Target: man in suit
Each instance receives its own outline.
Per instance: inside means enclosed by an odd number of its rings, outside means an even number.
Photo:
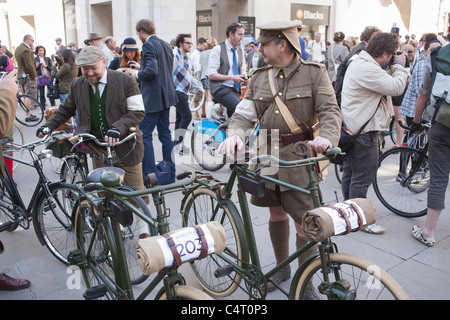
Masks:
[[[171,155],[173,148],[173,144],[169,127],[169,119],[170,107],[176,105],[177,100],[172,77],[173,65],[173,53],[170,45],[156,36],[155,27],[152,21],[146,19],[142,19],[136,23],[136,32],[143,44],[140,70],[136,64],[134,69],[129,69],[127,73],[136,77],[140,82],[140,87],[144,102],[145,110],[145,116],[139,126],[143,133],[144,139],[144,147],[145,151],[142,165],[145,182],[148,174],[156,172],[155,160],[152,135],[156,126],[158,133],[158,137],[162,144],[162,150],[163,160],[173,165]]]
[[[253,73],[253,71],[266,65],[263,57],[259,52],[259,45],[253,42],[251,44],[252,50],[246,57],[247,68],[247,72],[249,72]]]
[[[15,51],[15,55],[18,67],[17,77],[22,88],[22,92],[33,97],[37,97],[37,73],[34,61],[34,39],[32,35],[25,35],[22,43],[17,47]],[[36,116],[32,115],[30,111],[29,111],[25,120],[27,122],[34,122],[39,120]],[[32,101],[25,97],[24,102],[29,110],[31,109]]]
[[[144,108],[142,96],[135,80],[120,72],[106,69],[106,60],[100,48],[95,46],[87,46],[82,49],[77,57],[76,62],[81,68],[83,76],[77,78],[73,81],[67,98],[53,115],[37,132],[38,137],[43,137],[44,127],[54,130],[77,113],[78,126],[73,135],[88,132],[114,146],[120,139],[126,137],[130,132],[130,128],[136,127],[137,131],[137,140],[135,148],[132,140],[116,147],[117,158],[113,161],[120,160],[114,165],[125,170],[124,184],[132,187],[137,190],[143,189],[141,160],[144,152],[142,140],[142,133],[137,127],[144,117]],[[103,162],[95,158],[94,167],[104,166]],[[92,143],[93,149],[96,143]]]

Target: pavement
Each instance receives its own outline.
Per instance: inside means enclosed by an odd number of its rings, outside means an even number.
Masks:
[[[373,202],[377,210],[377,223],[385,227],[387,231],[381,235],[375,235],[362,232],[356,232],[343,236],[333,237],[341,252],[355,254],[373,262],[389,273],[400,285],[412,300],[445,300],[450,299],[450,219],[448,209],[444,210],[439,220],[435,235],[437,242],[434,247],[427,247],[411,237],[411,229],[414,224],[424,225],[426,217],[414,218],[400,217],[389,211],[380,203],[371,186],[367,197]],[[41,246],[33,230],[19,229],[13,232],[1,232],[0,238],[5,247],[5,252],[0,255],[0,272],[5,272],[12,277],[29,279],[32,283],[29,288],[12,292],[0,290],[0,300],[82,300],[84,289],[79,274],[56,260],[45,247]],[[268,209],[250,206],[251,214],[263,269],[273,267],[275,261],[268,233]],[[34,169],[19,165],[13,175],[26,204],[31,197],[38,177]],[[325,202],[333,202],[336,198],[343,199],[340,187],[334,173],[334,167],[329,167],[328,177],[321,185]],[[167,204],[172,210],[169,220],[171,230],[178,228],[182,220],[179,211],[181,195],[171,194],[166,198]],[[188,266],[183,265],[180,269],[189,285],[200,288]],[[183,156],[181,164],[177,165],[178,172],[193,168],[198,170],[199,166],[188,161],[190,156]],[[26,142],[35,141],[35,128],[22,127],[26,137]],[[226,298],[226,300],[245,300],[249,297],[239,288],[232,296]],[[230,171],[227,166],[213,174],[220,180],[226,181]],[[58,178],[57,174],[53,171],[50,161],[46,161],[45,170],[51,180]],[[291,219],[290,249],[295,251],[295,233],[294,224]],[[267,300],[287,300],[279,291],[268,294]],[[154,139],[157,158],[161,151],[160,144],[156,135]],[[142,290],[152,277],[143,284],[135,287],[136,292]],[[446,205],[450,209],[450,197],[447,190]],[[289,287],[289,280],[282,285],[286,291]],[[293,262],[290,267],[295,271],[298,263]]]

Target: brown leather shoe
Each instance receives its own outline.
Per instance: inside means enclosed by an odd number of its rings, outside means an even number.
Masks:
[[[289,279],[290,279],[291,273],[291,269],[289,265],[285,267],[277,272],[271,279],[274,282],[278,284]],[[268,282],[266,288],[267,292],[271,292],[276,290],[278,289],[272,282]]]
[[[7,275],[3,273],[1,274],[0,275],[0,290],[4,290],[11,291],[20,290],[29,287],[31,283],[29,280],[12,278]]]

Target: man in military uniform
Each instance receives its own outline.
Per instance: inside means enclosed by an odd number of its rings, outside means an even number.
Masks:
[[[258,148],[265,147],[260,143],[265,140],[267,144],[267,150],[278,152],[279,158],[289,161],[299,159],[292,152],[293,144],[298,141],[308,141],[309,145],[318,153],[323,153],[327,148],[338,144],[342,118],[326,68],[321,64],[305,62],[299,58],[301,51],[297,35],[297,28],[301,27],[301,21],[270,23],[258,26],[261,31],[256,43],[260,43],[260,52],[268,66],[257,70],[252,77],[244,98],[238,106],[230,121],[228,137],[221,146],[222,152],[228,156],[234,156],[236,148],[242,151],[246,138],[259,120],[261,130]],[[298,192],[293,191],[266,182],[266,190],[264,198],[251,197],[251,203],[257,206],[268,207],[270,212],[269,231],[277,263],[288,257],[289,227],[288,213],[295,220],[297,234],[297,247],[301,247],[306,243],[300,227],[302,214],[313,207],[312,199]],[[291,184],[307,188],[309,179],[305,168],[292,168],[288,169],[278,168],[274,177]],[[296,114],[295,122],[303,131],[299,133],[293,133],[274,97],[268,77],[273,77],[277,93]],[[279,283],[290,278],[290,267],[288,266],[276,274],[272,280]],[[312,138],[307,127],[312,127],[320,122],[320,134],[316,138]],[[300,263],[313,252],[309,250],[298,259]],[[269,283],[269,291],[277,288]]]

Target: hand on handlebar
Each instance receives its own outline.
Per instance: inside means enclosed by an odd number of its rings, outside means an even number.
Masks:
[[[51,130],[47,127],[41,126],[43,127],[38,128],[36,132],[36,135],[37,137],[42,139],[43,138],[47,135],[51,134],[52,130]]]
[[[105,142],[107,142],[110,146],[114,146],[119,142],[120,138],[120,131],[114,128],[111,129],[106,132],[105,137]]]
[[[326,152],[327,149],[332,146],[331,142],[328,139],[318,136],[313,140],[312,141],[308,141],[308,145],[317,153],[320,154]]]
[[[237,150],[238,151],[242,151],[244,148],[244,143],[241,138],[237,135],[233,135],[220,144],[219,148],[219,152],[220,152],[228,157],[233,158],[235,154],[236,148]]]

